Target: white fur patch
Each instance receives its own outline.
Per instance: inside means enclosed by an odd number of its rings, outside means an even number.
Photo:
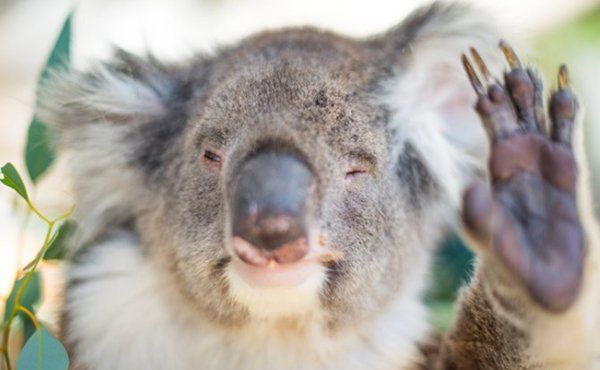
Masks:
[[[265,318],[282,317],[292,315],[314,315],[320,310],[319,292],[326,278],[324,268],[317,273],[311,276],[299,286],[291,288],[277,287],[255,287],[247,283],[235,270],[230,263],[225,273],[230,285],[230,291],[234,299],[249,308],[251,315],[256,318]]]
[[[106,124],[99,123],[90,126],[83,130],[78,130],[73,146],[63,152],[70,166],[70,171],[74,179],[74,189],[77,194],[77,201],[74,216],[80,226],[77,230],[76,237],[70,245],[74,247],[83,245],[105,231],[107,224],[117,224],[128,219],[138,199],[138,193],[137,189],[141,189],[138,173],[130,169],[124,159],[133,156],[133,148],[118,144],[126,133],[128,128],[116,128]]]
[[[410,46],[410,60],[396,69],[396,76],[386,83],[382,99],[392,110],[391,126],[396,134],[396,158],[402,151],[406,142],[411,142],[421,154],[431,172],[437,178],[453,206],[458,207],[464,189],[474,178],[475,172],[485,172],[488,145],[482,125],[474,110],[475,94],[461,65],[461,53],[468,53],[470,47],[476,47],[484,58],[493,72],[497,71],[501,55],[497,47],[499,37],[487,18],[479,14],[461,14],[443,13],[420,29],[415,41]],[[463,12],[476,12],[471,9],[463,8]]]
[[[67,338],[75,344],[75,358],[89,369],[101,370],[162,369],[244,370],[295,369],[392,370],[405,368],[418,358],[415,342],[426,334],[426,313],[416,294],[410,293],[399,298],[376,319],[335,334],[325,331],[317,317],[311,321],[306,321],[300,329],[282,327],[270,321],[252,320],[242,328],[224,329],[203,318],[173,292],[173,287],[166,284],[167,279],[161,278],[162,272],[142,255],[136,240],[133,236],[123,233],[93,248],[82,262],[72,268],[70,279],[79,282],[67,292],[67,307],[69,314]],[[290,303],[278,302],[285,307]]]
[[[137,172],[130,165],[135,152],[135,142],[129,137],[138,125],[143,124],[151,118],[163,115],[166,111],[161,95],[167,95],[172,88],[170,80],[159,74],[143,79],[135,78],[125,73],[114,70],[101,63],[96,63],[89,73],[75,72],[57,72],[43,85],[38,116],[55,130],[58,144],[68,161],[77,197],[77,205],[74,216],[80,225],[75,240],[70,245],[74,250],[105,231],[108,225],[117,225],[130,217],[140,186]]]
[[[137,116],[156,116],[164,113],[165,108],[158,92],[164,92],[171,88],[170,83],[167,79],[160,80],[160,75],[156,76],[155,81],[145,81],[134,78],[126,74],[109,69],[104,64],[96,63],[92,69],[89,76],[76,72],[66,73],[62,72],[56,73],[47,81],[42,90],[42,113],[46,121],[53,126],[86,124],[105,121],[106,115],[114,115],[128,117]],[[85,116],[86,122],[66,121],[75,118],[67,114],[74,108],[96,114],[91,116]],[[63,117],[66,111],[67,116]]]

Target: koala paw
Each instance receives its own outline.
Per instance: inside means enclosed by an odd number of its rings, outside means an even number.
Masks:
[[[494,79],[477,51],[471,48],[471,56],[483,79],[479,78],[468,58],[464,54],[462,60],[470,81],[478,96],[476,109],[491,140],[490,173],[490,184],[476,183],[467,190],[464,197],[464,220],[468,233],[489,248],[492,253],[523,285],[533,299],[545,309],[555,312],[565,311],[576,300],[582,282],[586,243],[578,213],[576,199],[577,165],[572,148],[572,133],[578,107],[576,99],[569,86],[566,66],[561,66],[558,75],[558,90],[552,93],[549,103],[549,125],[543,109],[543,87],[535,72],[522,66],[514,51],[503,41],[499,44],[511,68],[504,76],[504,84]]]

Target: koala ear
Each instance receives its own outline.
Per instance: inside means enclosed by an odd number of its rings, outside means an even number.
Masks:
[[[401,158],[407,148],[418,153],[412,155],[420,158],[436,183],[451,200],[454,206],[458,207],[462,191],[475,176],[484,174],[488,143],[482,126],[474,111],[475,95],[462,68],[461,54],[468,52],[470,47],[475,47],[489,64],[493,72],[500,63],[499,37],[491,23],[489,17],[466,6],[436,3],[412,13],[403,23],[381,36],[371,40],[371,45],[381,53],[382,70],[392,72],[382,79],[383,101],[391,110],[390,127],[395,143],[395,158]],[[402,173],[402,168],[398,168],[398,173]]]
[[[117,49],[114,57],[108,62],[96,63],[85,72],[77,71],[58,72],[52,75],[43,84],[38,115],[41,120],[49,125],[55,135],[57,149],[66,159],[76,195],[76,210],[74,216],[80,225],[81,233],[75,244],[82,244],[101,234],[108,225],[128,222],[144,192],[149,175],[160,166],[161,160],[172,140],[183,130],[185,123],[185,110],[181,107],[190,96],[189,70],[165,66],[151,57],[141,58]]]
[[[56,73],[43,83],[41,112],[44,120],[67,137],[60,137],[61,141],[70,137],[70,130],[75,130],[99,123],[114,124],[146,121],[166,113],[168,109],[167,105],[172,101],[177,88],[177,71],[171,70],[151,56],[142,58],[117,48],[112,59],[106,62],[99,62],[93,65],[86,71],[72,71]]]

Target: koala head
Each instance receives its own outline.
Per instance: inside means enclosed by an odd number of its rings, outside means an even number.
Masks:
[[[474,98],[460,69],[460,53],[472,46],[484,51],[497,43],[493,30],[466,7],[435,5],[417,11],[398,27],[369,39],[352,39],[308,28],[264,32],[211,55],[202,55],[176,65],[117,51],[115,57],[86,71],[61,74],[48,81],[41,116],[58,130],[61,150],[70,155],[83,241],[87,243],[120,226],[137,233],[144,253],[163,269],[172,286],[202,313],[227,326],[248,320],[318,315],[333,323],[349,323],[373,314],[405,294],[419,294],[431,250],[453,218],[463,186],[481,171],[485,152],[485,140],[470,106]]]

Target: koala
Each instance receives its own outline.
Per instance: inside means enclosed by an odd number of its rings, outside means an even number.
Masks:
[[[536,70],[523,66],[513,49],[503,41],[487,16],[465,5],[434,3],[414,11],[404,22],[382,34],[359,40],[312,28],[297,28],[263,32],[209,54],[199,55],[177,64],[116,50],[112,58],[85,69],[56,73],[45,85],[40,116],[56,131],[60,152],[69,159],[76,198],[79,235],[74,240],[61,329],[74,369],[334,370],[485,369],[591,369],[600,367],[599,237],[582,144],[577,101],[563,66],[545,112],[545,91]],[[451,228],[460,230],[477,256],[472,281],[460,292],[455,323],[447,333],[437,334],[430,329],[423,295],[435,247]]]

